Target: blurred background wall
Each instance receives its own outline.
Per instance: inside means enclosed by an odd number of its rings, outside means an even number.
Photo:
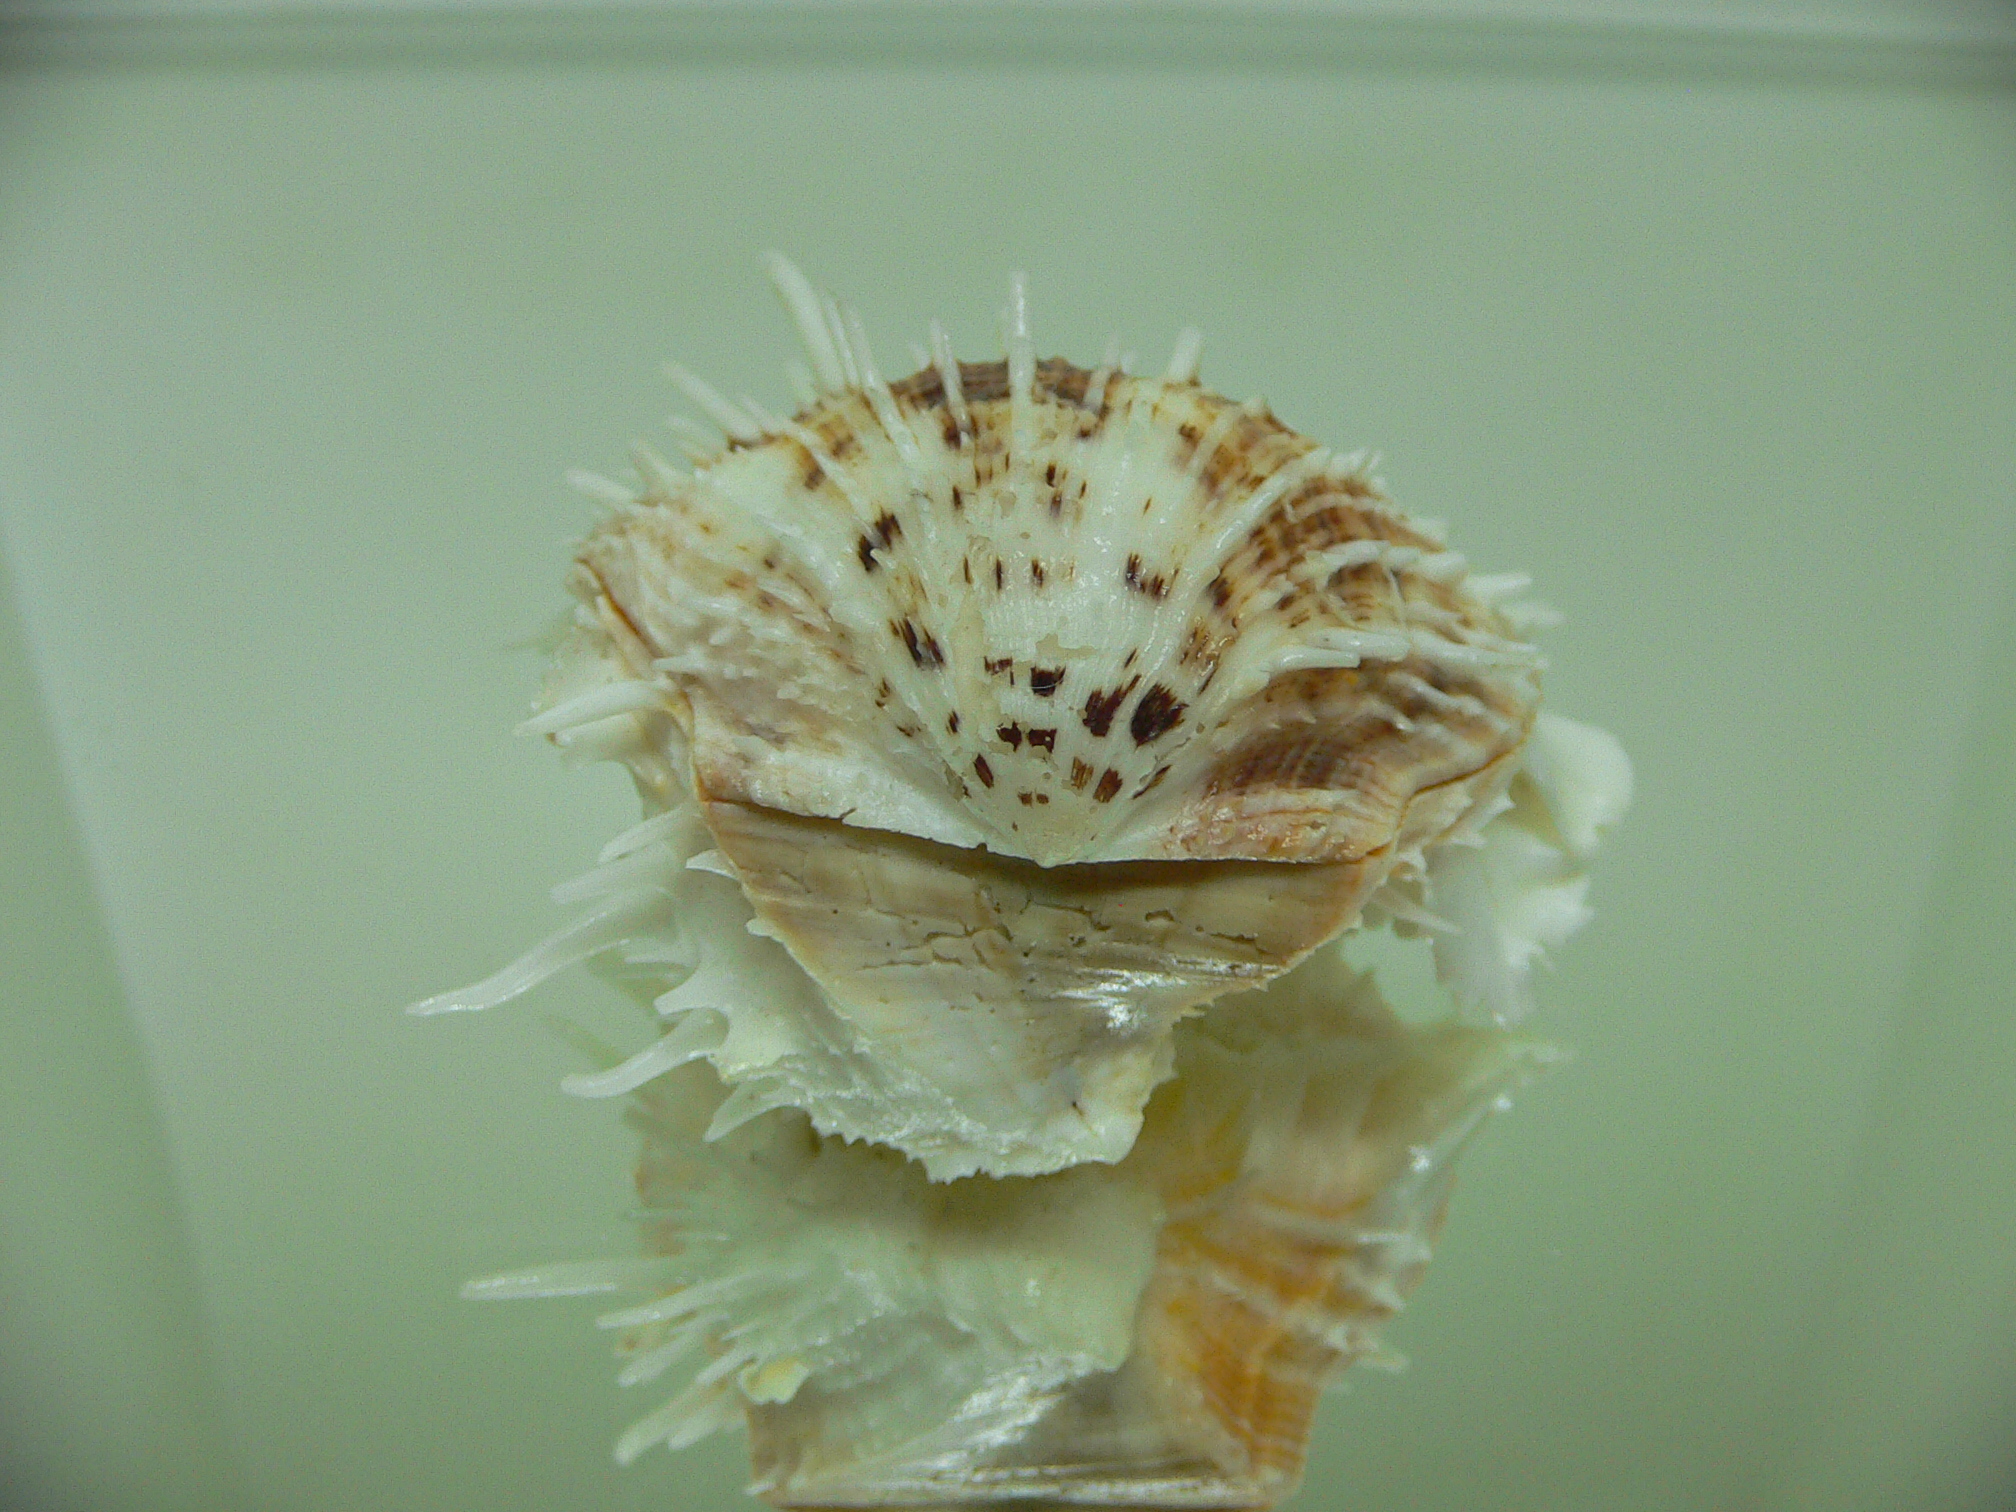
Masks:
[[[755,261],[774,244],[857,303],[890,355],[942,314],[964,355],[987,354],[1008,270],[1030,272],[1039,347],[1085,358],[1116,329],[1153,361],[1184,322],[1207,328],[1205,379],[1338,446],[1378,445],[1394,492],[1488,568],[1527,568],[1569,621],[1549,636],[1553,706],[1617,730],[1639,763],[1640,801],[1596,882],[1597,923],[1561,955],[1535,1026],[1578,1052],[1472,1155],[1435,1271],[1392,1335],[1414,1368],[1353,1381],[1327,1403],[1300,1508],[1976,1508],[2008,1504],[2016,1439],[2016,1015],[2012,1015],[2016,756],[2016,23],[1994,3],[1457,4],[1431,14],[1331,3],[1173,6],[168,4],[128,0],[0,15],[0,1085],[0,1505],[25,1509],[731,1507],[741,1495],[739,1443],[613,1468],[613,1434],[653,1402],[619,1394],[589,1307],[473,1308],[455,1297],[468,1273],[625,1248],[628,1142],[610,1112],[557,1094],[572,1058],[542,1012],[618,1033],[625,1017],[587,980],[471,1023],[409,1023],[401,1004],[484,972],[554,925],[543,888],[580,869],[631,808],[614,773],[564,774],[543,747],[513,741],[570,540],[588,521],[558,481],[575,464],[610,469],[662,420],[661,359],[777,400],[788,334]]]

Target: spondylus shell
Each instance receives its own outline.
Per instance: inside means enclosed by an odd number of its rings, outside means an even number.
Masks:
[[[644,486],[583,542],[573,583],[582,612],[538,728],[622,744],[652,808],[695,800],[719,852],[708,863],[743,888],[757,921],[815,984],[826,1024],[779,1048],[762,1073],[826,1131],[888,1143],[925,1161],[934,1175],[1035,1173],[1126,1154],[1150,1089],[1167,1073],[1169,1025],[1228,989],[1262,984],[1347,927],[1387,877],[1496,811],[1537,711],[1539,658],[1493,602],[1507,583],[1473,580],[1433,527],[1399,513],[1357,459],[1336,459],[1253,403],[1237,404],[1198,386],[1191,341],[1161,378],[1034,359],[1018,284],[1005,361],[961,365],[934,331],[937,356],[909,379],[884,383],[860,333],[781,263],[776,270],[818,371],[806,404],[787,420],[680,379],[729,436],[686,476],[643,457]],[[835,1078],[835,1058],[875,1068]]]

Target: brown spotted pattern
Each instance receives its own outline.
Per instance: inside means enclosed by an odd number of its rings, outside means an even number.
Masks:
[[[628,654],[675,689],[683,742],[701,793],[1023,856],[1045,863],[1134,858],[1346,859],[1376,853],[1399,838],[1417,793],[1487,775],[1523,740],[1538,699],[1535,665],[1497,613],[1465,591],[1461,571],[1422,569],[1442,548],[1377,490],[1257,404],[1239,405],[1192,384],[1098,373],[1055,359],[1036,363],[1027,394],[1013,394],[1007,362],[960,363],[956,403],[936,365],[871,392],[833,393],[698,468],[690,485],[653,493],[593,533],[582,547],[584,595],[624,627]],[[1382,636],[1380,656],[1356,666],[1326,647],[1359,631]]]

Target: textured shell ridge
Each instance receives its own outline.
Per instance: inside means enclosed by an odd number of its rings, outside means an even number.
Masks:
[[[1261,404],[1224,401],[1195,384],[1047,361],[955,363],[945,354],[893,385],[880,379],[857,323],[833,336],[861,377],[788,418],[720,415],[730,443],[677,488],[652,487],[583,545],[588,578],[657,652],[653,666],[690,709],[702,793],[1058,863],[1207,854],[1295,860],[1359,856],[1393,839],[1411,793],[1354,787],[1312,728],[1324,700],[1350,699],[1392,727],[1387,742],[1424,787],[1462,777],[1518,743],[1530,722],[1538,658],[1489,607],[1461,593],[1461,563],[1397,511],[1369,479],[1283,426]],[[1404,740],[1433,704],[1442,743]]]

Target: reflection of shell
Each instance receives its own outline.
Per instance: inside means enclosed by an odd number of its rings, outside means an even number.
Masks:
[[[473,1295],[500,1296],[632,1281],[645,1298],[604,1318],[626,1332],[627,1380],[649,1379],[684,1358],[701,1361],[692,1383],[625,1436],[624,1455],[748,1419],[758,1490],[784,1508],[994,1504],[1046,1497],[1101,1506],[1266,1507],[1295,1484],[1317,1391],[1336,1369],[1378,1348],[1377,1331],[1424,1272],[1460,1146],[1541,1055],[1497,1029],[1406,1028],[1329,952],[1257,994],[1234,995],[1176,1031],[1175,1078],[1156,1092],[1139,1140],[1123,1161],[1032,1178],[935,1184],[889,1152],[812,1136],[800,1114],[776,1112],[710,1144],[702,1135],[724,1089],[699,1066],[641,1088],[632,1118],[645,1137],[639,1184],[657,1267],[513,1274],[475,1285]]]
[[[1051,1178],[989,1186],[984,1203],[1008,1185],[1021,1205],[982,1227],[993,1285],[1012,1296],[1032,1278],[1071,1292],[1034,1305],[1071,1321],[1075,1337],[1126,1336],[1124,1360],[1031,1370],[1031,1354],[981,1367],[912,1422],[886,1406],[910,1397],[905,1366],[879,1378],[863,1360],[858,1384],[752,1409],[749,1419],[759,1486],[782,1507],[984,1503],[1043,1497],[1126,1506],[1267,1507],[1296,1484],[1318,1390],[1339,1367],[1378,1348],[1377,1331],[1423,1274],[1446,1198],[1454,1155],[1506,1088],[1524,1077],[1538,1053],[1493,1030],[1404,1030],[1365,983],[1348,981],[1333,956],[1312,963],[1258,998],[1233,998],[1178,1035],[1177,1077],[1157,1094],[1135,1151],[1099,1182],[1102,1213],[1151,1214],[1152,1264],[1134,1299],[1113,1295],[1115,1278],[1134,1278],[1135,1235],[1115,1244],[1109,1222],[1077,1241],[1089,1272],[1109,1279],[1087,1299],[1071,1271],[1043,1275],[1054,1237],[1021,1255],[1022,1233]],[[970,1416],[1014,1413],[1013,1433],[976,1432]],[[1083,1313],[1132,1301],[1085,1328]]]
[[[730,442],[691,442],[691,476],[640,450],[641,493],[586,479],[614,512],[580,547],[574,619],[532,730],[631,769],[647,814],[555,899],[587,905],[576,922],[494,976],[415,1011],[486,1008],[583,959],[649,1006],[660,1032],[567,1087],[587,1097],[635,1094],[648,1257],[491,1278],[475,1296],[640,1289],[642,1300],[603,1319],[624,1331],[628,1385],[701,1360],[689,1386],[625,1434],[621,1457],[747,1421],[762,1493],[790,1508],[1021,1504],[1265,1508],[1294,1485],[1320,1385],[1364,1352],[1424,1269],[1459,1146],[1540,1057],[1498,1027],[1403,1027],[1326,944],[1361,921],[1433,937],[1436,969],[1460,1002],[1507,1024],[1528,1009],[1531,963],[1585,921],[1586,864],[1629,798],[1630,766],[1607,734],[1538,711],[1537,656],[1520,637],[1545,611],[1506,602],[1525,580],[1473,578],[1432,527],[1397,513],[1358,461],[1336,461],[1254,404],[1236,405],[1197,387],[1192,337],[1158,380],[1034,359],[1018,285],[1004,363],[957,364],[939,332],[919,373],[885,384],[858,329],[780,259],[773,268],[814,361],[796,417],[781,420],[678,376]]]
[[[1170,1024],[1225,991],[1266,981],[1351,924],[1381,884],[1420,873],[1439,846],[1490,817],[1536,716],[1538,658],[1495,604],[1510,580],[1473,580],[1433,527],[1399,514],[1357,461],[1334,459],[1255,404],[1234,404],[1197,386],[1191,341],[1161,379],[1034,359],[1018,289],[1005,362],[961,365],[937,335],[935,359],[894,385],[880,379],[857,323],[830,317],[795,270],[777,267],[819,375],[803,409],[784,420],[681,379],[730,437],[687,477],[643,456],[644,483],[580,547],[577,623],[538,727],[630,759],[649,807],[670,809],[690,795],[757,923],[817,986],[767,1060],[705,1052],[753,1098],[805,1107],[820,1130],[889,1144],[924,1161],[933,1175],[1028,1174],[1124,1155],[1167,1060]],[[742,1011],[705,971],[673,1003]]]

